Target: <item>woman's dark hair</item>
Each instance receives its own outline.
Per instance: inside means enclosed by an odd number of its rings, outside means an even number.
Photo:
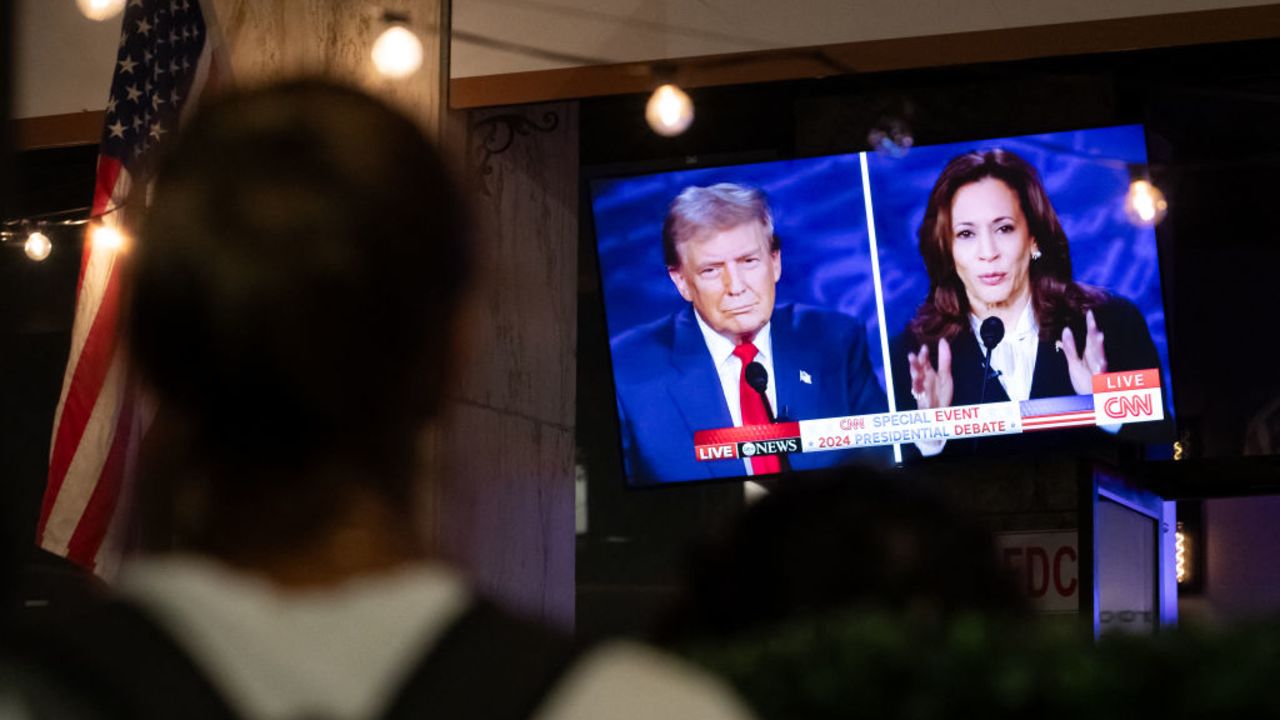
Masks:
[[[969,304],[963,285],[956,271],[952,251],[953,238],[951,211],[954,197],[962,187],[989,178],[1001,181],[1017,194],[1029,231],[1041,253],[1031,264],[1029,272],[1032,302],[1042,340],[1060,337],[1063,327],[1080,325],[1086,311],[1104,301],[1102,292],[1074,282],[1068,239],[1034,167],[1013,152],[995,149],[982,152],[972,152],[953,158],[942,171],[933,187],[919,232],[919,250],[930,279],[929,295],[908,327],[917,342],[935,346],[940,338],[952,339],[968,326]]]
[[[409,494],[416,443],[423,424],[437,412],[451,367],[456,318],[471,271],[464,206],[438,152],[410,118],[361,92],[319,80],[302,80],[224,96],[196,114],[159,168],[150,210],[136,244],[126,329],[132,358],[161,405],[152,434],[182,446],[185,469],[197,464],[237,505],[254,506],[274,492],[283,504],[322,494],[313,468],[341,468],[396,500]],[[296,514],[324,516],[329,509],[312,507]],[[322,526],[326,516],[299,521]],[[313,483],[307,492],[297,493],[299,483]]]

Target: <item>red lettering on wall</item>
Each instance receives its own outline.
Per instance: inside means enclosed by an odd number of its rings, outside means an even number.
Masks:
[[[1049,560],[1048,555],[1042,547],[1034,546],[1028,546],[1026,550],[1027,561],[1026,576],[1028,594],[1032,599],[1043,597],[1047,591],[1050,583],[1049,572]]]
[[[1058,549],[1054,556],[1053,565],[1053,580],[1055,588],[1060,595],[1067,597],[1074,593],[1078,585],[1074,568],[1072,570],[1069,583],[1063,583],[1064,575],[1062,564],[1064,558],[1068,558],[1073,565],[1077,562],[1077,555],[1074,547],[1064,546]]]

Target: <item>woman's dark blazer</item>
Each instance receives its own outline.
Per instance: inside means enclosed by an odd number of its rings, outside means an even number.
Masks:
[[[1143,316],[1134,303],[1110,294],[1093,312],[1102,333],[1109,371],[1161,368],[1161,361]],[[955,406],[992,402],[1008,402],[1009,398],[999,380],[990,379],[983,394],[984,350],[967,325],[951,343]],[[1037,451],[1072,446],[1082,440],[1105,441],[1108,436],[1095,428],[1082,431],[1049,431],[1017,436],[948,442],[943,455],[953,455],[975,452],[974,443],[978,442],[984,455],[999,451]],[[1065,355],[1055,347],[1055,340],[1042,340],[1038,348],[1030,395],[1030,399],[1074,395]],[[919,344],[907,329],[891,343],[893,383],[897,410],[915,410],[916,404],[912,395],[907,355],[918,350]],[[1120,433],[1120,439],[1138,442],[1157,442],[1169,433],[1166,423],[1143,423],[1126,426]],[[1085,322],[1082,316],[1071,326],[1079,348],[1084,348]],[[1161,371],[1162,396],[1167,398],[1168,380]],[[903,446],[907,457],[918,456],[913,446]],[[936,347],[929,351],[936,365]]]

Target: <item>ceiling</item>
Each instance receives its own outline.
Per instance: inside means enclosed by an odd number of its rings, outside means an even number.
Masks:
[[[1247,0],[1030,0],[808,0],[789,3],[772,0],[454,0],[453,9],[452,77],[462,78],[603,63],[647,60],[941,34],[1268,4]],[[105,105],[119,32],[118,20],[96,23],[81,16],[72,0],[18,0],[15,117],[26,118],[102,109]]]

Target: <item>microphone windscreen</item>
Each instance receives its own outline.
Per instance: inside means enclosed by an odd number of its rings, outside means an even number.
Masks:
[[[745,367],[745,377],[746,381],[753,389],[762,394],[766,392],[768,385],[768,372],[759,362],[753,361]]]
[[[1004,323],[997,317],[992,316],[983,321],[980,327],[980,335],[985,348],[989,351],[993,349],[1003,339],[1005,332]]]

